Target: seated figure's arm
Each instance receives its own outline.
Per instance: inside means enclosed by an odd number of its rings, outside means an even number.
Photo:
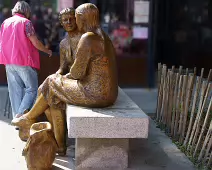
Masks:
[[[74,63],[71,68],[70,71],[71,78],[76,79],[81,79],[86,75],[86,71],[88,67],[89,62],[91,55],[90,50],[91,52],[91,44],[89,42],[89,35],[86,35],[82,36],[78,44],[76,54]]]
[[[59,69],[56,73],[63,75],[67,73],[68,71],[68,62],[66,60],[67,51],[60,43],[60,65]]]

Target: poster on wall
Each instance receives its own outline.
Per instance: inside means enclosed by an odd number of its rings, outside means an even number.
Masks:
[[[136,39],[148,39],[148,28],[146,27],[142,27],[134,26],[133,29],[133,38]]]
[[[149,1],[139,0],[135,0],[134,3],[134,23],[148,23],[149,21],[149,6],[150,2]]]
[[[58,0],[57,3],[57,12],[59,12],[63,9],[69,7],[73,7],[74,1],[72,0]]]

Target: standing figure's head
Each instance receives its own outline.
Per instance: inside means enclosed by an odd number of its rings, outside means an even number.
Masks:
[[[68,32],[73,31],[77,29],[75,14],[75,9],[73,8],[66,8],[62,10],[59,14],[59,20],[64,29]]]
[[[84,4],[83,4],[78,7],[77,6],[75,17],[76,15],[76,22],[79,30],[85,32],[87,32],[99,27],[99,11],[97,7],[94,4],[90,3],[86,3]]]
[[[31,15],[31,9],[28,3],[24,1],[18,1],[15,5],[13,9],[12,10],[12,15],[15,15],[16,13],[24,15],[25,17],[29,19]]]

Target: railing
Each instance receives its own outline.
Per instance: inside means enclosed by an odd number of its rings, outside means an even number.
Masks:
[[[172,139],[178,146],[197,166],[203,166],[210,169],[212,164],[212,94],[212,83],[210,82],[212,73],[210,69],[207,79],[203,79],[204,68],[202,68],[200,76],[197,76],[196,69],[190,70],[188,68],[184,70],[181,65],[177,70],[174,66],[169,70],[166,65],[161,65],[159,62],[158,67],[158,95],[156,116],[155,117],[159,127],[163,129]]]

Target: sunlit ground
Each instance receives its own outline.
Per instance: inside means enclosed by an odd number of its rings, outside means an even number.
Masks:
[[[0,90],[0,154],[0,170],[27,170],[25,159],[22,155],[22,150],[26,143],[21,141],[18,136],[18,131],[13,128],[15,127],[10,125],[11,119],[11,113],[8,119],[7,113],[4,117],[5,111],[4,113],[5,108],[6,100],[8,94],[7,92],[7,88],[1,87]],[[64,157],[56,157],[55,161],[53,165],[53,170],[73,170],[73,157],[74,153],[72,148],[72,152],[69,148],[68,151],[68,156]]]
[[[0,169],[3,170],[15,170],[13,169],[22,170],[27,170],[27,168],[25,160],[23,156],[22,155],[22,150],[25,146],[25,142],[23,142],[19,139],[18,135],[18,131],[6,121],[7,122],[3,121],[6,119],[1,116],[0,117],[0,152],[1,150],[0,159]],[[69,148],[68,151],[68,155],[65,157],[61,157],[57,156],[53,165],[53,170],[73,170],[74,165],[73,162],[73,157],[74,153]]]

